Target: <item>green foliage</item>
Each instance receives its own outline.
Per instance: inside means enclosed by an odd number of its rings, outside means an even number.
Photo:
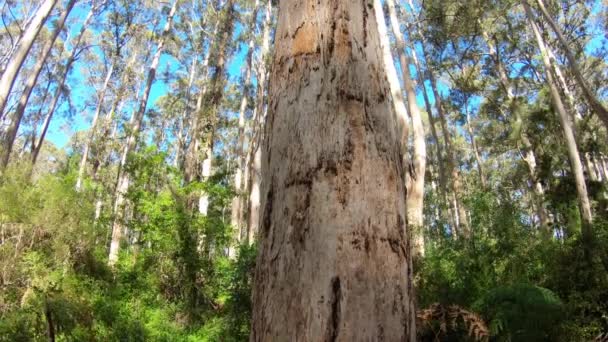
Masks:
[[[437,301],[445,306],[454,305],[464,308],[469,308],[480,315],[490,328],[491,340],[500,341],[579,341],[590,340],[608,327],[607,289],[605,285],[608,281],[606,244],[607,226],[604,221],[599,220],[593,225],[594,236],[592,242],[582,241],[578,227],[564,241],[548,237],[526,221],[525,209],[517,197],[513,198],[493,192],[472,192],[465,201],[471,212],[472,238],[455,240],[448,236],[434,236],[425,256],[417,266],[417,292],[420,307],[428,307]],[[445,341],[455,341],[465,337],[466,332],[446,334]]]
[[[524,284],[516,284],[511,286],[494,288],[474,305],[475,309],[483,315],[488,320],[492,335],[498,341],[533,341],[556,340],[559,336],[554,328],[560,325],[564,318],[564,309],[560,300],[552,291],[541,287]]]
[[[232,229],[222,215],[233,194],[226,184],[229,173],[221,172],[207,182],[194,183],[184,188],[180,174],[166,164],[166,156],[152,148],[131,156],[127,167],[133,176],[128,197],[131,203],[127,239],[117,266],[113,270],[107,267],[108,222],[94,220],[95,202],[100,195],[106,196],[89,181],[82,192],[74,191],[74,166],[56,174],[47,174],[31,181],[29,172],[18,165],[7,169],[0,180],[0,221],[4,242],[0,247],[3,286],[0,290],[0,341],[26,341],[47,340],[47,327],[50,316],[58,341],[243,341],[249,335],[250,295],[253,269],[256,251],[255,246],[238,246],[238,256],[233,260],[225,256],[225,250],[230,246]],[[205,217],[188,209],[187,202],[204,190],[212,197],[209,215]]]

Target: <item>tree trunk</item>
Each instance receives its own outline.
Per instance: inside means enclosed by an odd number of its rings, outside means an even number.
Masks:
[[[24,63],[34,42],[57,2],[57,0],[45,0],[38,9],[36,14],[26,29],[19,43],[19,46],[4,70],[0,79],[0,119],[4,118],[4,110],[8,101],[10,93],[20,70]]]
[[[53,32],[42,48],[41,54],[38,57],[31,73],[25,82],[25,87],[20,97],[16,108],[10,120],[9,126],[3,137],[0,165],[0,169],[3,169],[7,166],[18,131],[22,119],[31,94],[37,82],[39,76],[46,62],[46,60],[56,40],[63,28],[66,20],[77,0],[70,0],[66,5],[65,9],[61,13],[56,23],[56,26]]]
[[[207,146],[204,146],[202,155],[205,157],[201,165],[201,180],[206,182],[213,172],[213,154],[215,134],[219,117],[219,112],[224,94],[225,76],[225,71],[228,49],[234,28],[235,12],[235,7],[234,0],[229,0],[225,4],[220,26],[221,37],[217,44],[217,59],[213,73],[210,79],[210,85],[204,99],[203,109],[208,116],[208,122],[205,128],[207,134],[202,134],[200,125],[195,133],[197,136],[197,141],[205,141]],[[208,214],[209,198],[209,194],[204,191],[202,191],[199,197],[199,213],[204,216]]]
[[[51,311],[46,298],[44,300],[44,315],[46,320],[47,326],[47,335],[49,342],[55,342],[55,328]]]
[[[231,224],[240,243],[243,227],[243,178],[246,167],[246,161],[244,149],[245,145],[245,135],[246,113],[248,105],[249,93],[251,86],[251,81],[253,58],[253,54],[255,47],[254,43],[256,22],[259,4],[259,0],[256,0],[251,15],[251,20],[249,24],[249,34],[250,34],[246,59],[245,73],[243,81],[243,93],[239,110],[237,146],[236,155],[237,162],[234,180],[235,191],[236,193],[232,201]],[[236,257],[235,248],[229,248],[229,257]]]
[[[92,121],[89,133],[84,146],[83,151],[80,162],[78,176],[76,184],[76,189],[79,190],[81,189],[86,167],[90,147],[96,134],[98,120],[101,113],[106,92],[113,73],[114,68],[114,64],[113,62],[108,71],[102,87],[98,95],[97,105]]]
[[[261,143],[264,137],[264,124],[266,120],[265,91],[267,88],[267,61],[270,49],[272,11],[272,0],[267,0],[265,10],[265,14],[262,38],[262,43],[259,66],[257,72],[256,108],[254,117],[252,120],[253,132],[249,152],[249,183],[248,187],[249,191],[248,206],[247,239],[249,243],[253,242],[258,232],[260,212],[260,203],[261,197],[260,193],[261,171]]]
[[[487,182],[485,174],[483,168],[481,157],[479,152],[479,148],[477,144],[474,131],[470,121],[470,117],[468,109],[468,104],[465,104],[465,117],[466,121],[465,123],[467,131],[470,137],[471,145],[477,166],[480,182],[482,189],[487,189]]]
[[[413,232],[413,250],[416,256],[424,256],[424,236],[423,232],[424,220],[423,210],[424,190],[424,184],[426,169],[426,147],[424,127],[417,101],[415,89],[410,73],[410,66],[411,62],[409,56],[405,51],[406,46],[400,27],[395,7],[394,0],[387,0],[388,9],[391,25],[397,44],[397,48],[408,105],[408,110],[412,121],[412,125],[414,152],[409,175],[410,180],[408,188],[407,200],[408,218],[409,229]]]
[[[177,10],[179,0],[174,0],[173,4],[169,13],[162,33],[159,39],[156,51],[148,70],[145,88],[142,97],[139,102],[138,109],[134,116],[134,120],[131,131],[123,150],[119,167],[119,176],[116,191],[114,208],[115,216],[112,227],[112,236],[108,261],[109,266],[113,266],[118,259],[118,254],[122,237],[123,227],[125,216],[124,214],[125,198],[129,188],[130,180],[130,174],[124,168],[129,154],[134,151],[137,144],[139,132],[145,113],[151,88],[155,80],[156,72],[169,33],[172,27],[173,18]]]
[[[35,165],[49,126],[59,102],[63,94],[63,89],[69,73],[76,59],[79,50],[82,44],[85,32],[86,32],[95,9],[92,9],[81,27],[71,52],[67,60],[59,82],[58,83],[53,99],[44,121],[38,142],[34,147],[32,155],[32,165]]]
[[[516,125],[519,130],[519,139],[523,145],[523,159],[527,165],[530,174],[530,178],[534,195],[534,199],[536,210],[540,224],[540,228],[550,236],[549,216],[544,206],[545,197],[543,185],[538,178],[536,167],[536,156],[533,147],[528,138],[523,131],[523,121],[516,107],[517,100],[511,80],[501,60],[496,47],[486,32],[482,30],[482,35],[488,47],[490,54],[494,61],[496,69],[498,73],[500,82],[506,94],[509,101],[509,105],[516,121]]]
[[[572,73],[581,90],[582,93],[590,106],[603,122],[608,130],[608,109],[603,105],[590,88],[585,79],[576,61],[575,57],[570,48],[567,40],[561,30],[548,12],[542,0],[536,0],[543,17],[555,33],[562,47]],[[533,20],[533,14],[529,10],[529,20]],[[529,7],[526,0],[524,0],[524,5]]]
[[[454,209],[457,232],[467,238],[470,234],[470,228],[468,222],[465,208],[461,202],[461,197],[463,193],[460,171],[458,167],[455,152],[452,145],[451,138],[451,134],[447,127],[447,121],[445,117],[441,96],[438,90],[434,74],[429,68],[428,70],[429,78],[435,101],[435,105],[438,115],[444,139],[446,154],[448,158],[448,167],[451,177],[451,185],[453,193],[453,199],[452,201]],[[423,44],[423,48],[422,49],[428,66],[428,57]]]
[[[378,28],[385,25],[380,1],[355,3],[344,0],[317,3],[300,0],[282,0],[280,4],[273,68],[270,80],[267,131],[262,150],[262,221],[260,229],[260,251],[256,265],[251,341],[415,341],[412,274],[405,205],[406,191],[398,118],[392,109]]]
[[[453,235],[455,239],[458,235],[469,236],[470,230],[465,209],[461,201],[461,197],[463,193],[460,172],[457,164],[456,157],[451,141],[451,136],[447,126],[447,121],[445,117],[441,96],[438,90],[434,73],[429,67],[429,59],[425,47],[426,41],[420,31],[419,23],[416,27],[418,34],[422,39],[421,49],[427,66],[427,72],[433,94],[435,101],[435,105],[444,139],[444,148],[446,152],[447,162],[447,170],[451,177],[451,189],[453,193],[451,201],[452,202],[455,225]],[[412,1],[408,0],[408,3],[413,12],[415,7]]]
[[[582,223],[582,232],[584,237],[589,238],[591,233],[592,216],[591,207],[584,178],[583,169],[580,156],[574,134],[573,125],[561,99],[557,86],[553,77],[551,62],[547,53],[546,48],[539,29],[535,22],[530,8],[524,0],[523,4],[529,23],[531,26],[539,48],[544,66],[546,77],[554,107],[557,112],[560,123],[564,132],[570,162],[571,170],[574,176]]]

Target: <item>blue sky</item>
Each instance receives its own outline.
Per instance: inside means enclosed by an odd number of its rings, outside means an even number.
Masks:
[[[77,113],[74,118],[67,119],[58,114],[51,123],[47,137],[50,142],[61,148],[65,147],[73,133],[89,128],[93,109],[89,107],[86,111]],[[78,108],[82,108],[86,100],[90,100],[94,95],[95,90],[85,85],[83,69],[87,67],[81,62],[77,62],[72,72],[68,83],[72,88],[72,103]],[[237,52],[229,62],[228,71],[229,79],[238,80],[241,74],[246,52],[246,46],[242,42]],[[71,16],[70,36],[74,37],[81,28],[81,23],[89,10],[88,6],[77,6]],[[169,85],[162,80],[157,79],[152,88],[148,103],[147,108],[153,108],[157,100],[169,91]],[[585,48],[589,54],[606,44],[606,37],[603,32],[592,32],[593,37]],[[178,62],[172,57],[166,54],[161,59],[159,71],[169,70],[174,71],[179,68]],[[448,85],[440,82],[439,89],[443,97],[449,93]],[[418,92],[417,101],[420,108],[425,109],[422,94]],[[592,10],[592,14],[597,15],[601,9],[601,4],[597,3]],[[475,98],[471,100],[471,107],[477,107],[481,99]],[[242,26],[238,25],[233,36],[238,36],[242,30]],[[433,104],[435,100],[431,91],[428,92],[430,100]],[[65,104],[58,110],[65,111]],[[397,62],[398,74],[400,66]],[[411,73],[415,76],[413,68]],[[427,83],[427,89],[431,89]]]
[[[94,108],[87,108],[86,110],[77,112],[73,118],[65,118],[60,115],[56,116],[52,120],[46,137],[48,141],[60,148],[66,147],[72,135],[76,132],[88,129],[90,127]],[[85,101],[90,101],[95,95],[96,90],[91,88],[85,84],[86,64],[80,61],[75,64],[68,80],[68,84],[71,88],[72,93],[71,98],[72,102],[79,110],[83,108]],[[245,44],[241,43],[237,53],[232,56],[227,69],[229,78],[237,80],[241,74],[247,52]],[[162,79],[157,78],[152,87],[147,106],[147,109],[154,108],[158,99],[167,94],[170,89],[169,84],[165,83]],[[78,6],[73,11],[71,15],[72,24],[69,28],[71,38],[77,35],[82,26],[82,22],[88,13],[90,7],[86,6]],[[179,62],[173,57],[166,54],[162,54],[158,71],[163,72],[164,70],[175,71],[179,68]],[[242,29],[241,25],[237,25],[233,36],[236,37],[241,34]],[[65,102],[59,109],[60,112],[67,109]],[[97,35],[98,31],[92,31]],[[100,52],[97,48],[95,51]]]

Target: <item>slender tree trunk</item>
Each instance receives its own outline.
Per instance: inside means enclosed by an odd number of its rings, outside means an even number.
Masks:
[[[186,139],[184,132],[185,121],[189,119],[191,115],[191,93],[195,78],[197,73],[198,63],[198,56],[194,56],[190,69],[185,101],[186,105],[183,113],[181,118],[179,118],[179,125],[176,139],[177,143],[175,147],[175,157],[173,166],[178,168],[182,166],[182,151],[184,150],[186,143],[185,141]]]
[[[461,202],[460,198],[463,193],[460,172],[457,165],[456,156],[451,141],[451,136],[447,126],[447,121],[445,117],[441,96],[438,90],[434,73],[428,66],[427,72],[434,98],[435,98],[435,105],[444,139],[444,148],[446,152],[447,162],[446,171],[451,175],[451,189],[453,193],[451,201],[452,202],[454,219],[456,223],[453,236],[457,238],[459,234],[468,237],[470,233],[470,228],[466,216],[466,210]],[[418,35],[422,38],[421,48],[427,67],[429,64],[429,58],[425,48],[426,42],[420,30],[419,23],[416,27]],[[416,8],[411,0],[407,0],[412,11]]]
[[[115,216],[112,227],[112,236],[108,261],[109,266],[113,266],[118,259],[118,255],[120,247],[120,242],[122,238],[123,226],[125,218],[124,208],[127,194],[130,183],[130,174],[123,168],[126,164],[128,155],[136,148],[139,133],[147,105],[150,92],[155,79],[156,73],[160,59],[165,47],[167,37],[172,27],[173,18],[177,10],[179,0],[175,0],[167,17],[164,29],[159,39],[155,54],[148,70],[146,83],[144,91],[138,105],[138,109],[134,116],[134,121],[128,138],[123,150],[119,167],[119,175],[116,192],[114,208]]]
[[[587,171],[588,178],[592,181],[598,181],[598,174],[594,164],[591,157],[590,152],[589,154],[588,152],[583,154],[584,156],[585,167]]]
[[[46,62],[46,60],[56,40],[63,28],[66,20],[77,0],[70,0],[66,5],[65,9],[61,13],[56,23],[56,26],[50,37],[46,41],[42,49],[41,53],[38,57],[31,73],[25,82],[25,87],[20,97],[15,111],[11,116],[9,126],[3,137],[0,165],[0,169],[3,169],[7,166],[18,131],[22,119],[31,94],[37,82],[39,76]]]
[[[209,90],[206,94],[203,107],[207,112],[209,116],[209,122],[206,128],[208,132],[206,135],[206,145],[203,149],[203,153],[204,159],[202,163],[201,180],[206,181],[213,174],[213,158],[214,142],[217,122],[219,117],[219,113],[224,93],[226,58],[227,52],[233,32],[235,16],[234,0],[228,0],[224,6],[222,21],[220,27],[221,37],[217,46],[218,55],[213,74],[210,80]],[[210,203],[208,192],[202,191],[199,198],[199,213],[205,217],[208,212],[208,207]],[[203,141],[199,126],[197,133],[199,142]]]
[[[549,233],[550,228],[549,217],[544,205],[545,197],[544,189],[538,177],[536,168],[537,164],[533,147],[528,138],[523,131],[523,121],[517,109],[517,100],[510,77],[508,75],[504,65],[501,60],[496,46],[484,30],[482,34],[489,49],[490,54],[494,61],[496,69],[498,73],[500,82],[506,94],[509,101],[509,105],[516,121],[516,125],[520,131],[519,139],[522,143],[524,152],[523,159],[528,167],[534,195],[534,200],[541,230]]]
[[[92,16],[95,11],[94,7],[83,23],[72,49],[71,53],[67,60],[61,76],[52,101],[44,121],[38,142],[34,147],[32,155],[32,165],[35,165],[40,151],[42,147],[49,126],[59,102],[63,94],[64,87],[69,73],[76,59],[78,52],[81,47],[85,33],[88,29]]]
[[[257,259],[253,295],[253,315],[250,341],[415,341],[411,259],[405,215],[405,175],[397,117],[390,102],[389,89],[378,28],[385,25],[380,1],[356,3],[344,0],[314,3],[297,0],[282,0],[279,5],[276,50],[270,79],[267,132],[262,151],[262,217],[260,231],[260,252]]]
[[[89,150],[97,131],[97,123],[99,119],[103,105],[104,100],[107,89],[113,73],[114,68],[114,64],[113,62],[108,71],[102,87],[98,95],[98,99],[96,109],[92,121],[89,133],[84,146],[79,168],[78,176],[76,184],[76,189],[79,190],[81,189],[84,176],[86,168],[86,164],[88,159]]]
[[[433,138],[436,150],[438,171],[439,177],[438,177],[441,187],[445,187],[447,183],[445,180],[445,167],[443,164],[443,152],[439,138],[437,133],[435,119],[433,114],[431,105],[423,76],[423,70],[420,65],[416,53],[415,48],[412,44],[411,49],[412,59],[414,63],[418,80],[419,87],[422,89],[422,92],[426,110],[429,118],[429,124]],[[442,189],[441,192],[445,193],[445,189]]]
[[[472,125],[471,126],[469,111],[466,103],[465,105],[465,117],[466,121],[465,123],[467,131],[469,135],[474,156],[476,162],[481,185],[483,189],[487,189],[487,181],[484,170],[483,171],[483,166],[481,158]]]
[[[603,122],[608,130],[608,109],[604,106],[591,89],[587,83],[576,61],[576,59],[570,48],[567,40],[561,30],[548,12],[542,0],[536,0],[543,17],[555,33],[561,45],[569,65],[571,72],[579,86],[582,93],[590,106]],[[529,19],[533,20],[533,14],[529,10]],[[524,0],[524,5],[529,7],[526,0]]]
[[[64,92],[64,88],[67,77],[70,70],[74,62],[75,50],[77,47],[76,45],[72,53],[61,72],[61,77],[56,89],[52,100],[44,120],[41,131],[36,143],[33,146],[31,160],[33,165],[35,165],[45,139],[46,134],[48,130],[50,123],[55,113],[58,104]]]
[[[20,39],[19,46],[15,52],[11,57],[11,59],[4,70],[0,79],[0,119],[4,118],[4,110],[7,104],[9,97],[11,91],[18,74],[26,59],[33,44],[58,0],[44,0],[37,12]]]
[[[452,200],[457,226],[456,228],[457,232],[467,238],[470,234],[470,228],[468,222],[465,208],[461,202],[461,197],[463,193],[460,171],[458,167],[455,152],[452,145],[451,138],[451,134],[447,127],[447,121],[444,113],[441,95],[438,90],[434,74],[429,68],[428,73],[431,86],[435,100],[435,105],[444,138],[445,147],[448,160],[448,167],[451,177],[451,185],[453,193]],[[428,58],[423,44],[422,49],[428,66]]]
[[[424,256],[424,236],[423,232],[424,222],[424,216],[423,212],[424,206],[424,184],[426,169],[426,146],[424,126],[417,102],[416,94],[414,84],[410,74],[410,67],[411,61],[405,50],[406,46],[400,27],[395,7],[394,0],[387,0],[388,9],[391,25],[397,44],[397,48],[408,105],[408,109],[412,122],[413,141],[414,151],[409,176],[409,182],[407,198],[408,220],[409,228],[412,233],[413,249],[415,256]]]
[[[266,120],[265,93],[265,89],[267,89],[267,61],[270,50],[272,11],[272,0],[267,0],[265,8],[265,13],[262,37],[262,43],[259,66],[257,72],[256,108],[254,117],[252,120],[253,132],[249,152],[249,159],[250,163],[249,168],[248,202],[247,239],[249,243],[253,242],[258,233],[258,229],[260,222],[259,217],[261,196],[260,194],[261,170],[261,143],[264,137],[264,124]]]
[[[238,137],[236,154],[237,162],[234,180],[235,191],[236,193],[232,201],[231,224],[240,243],[243,228],[243,204],[243,177],[246,167],[246,161],[244,149],[245,147],[245,135],[246,113],[248,105],[249,93],[251,86],[251,80],[253,59],[255,31],[256,22],[259,4],[259,0],[255,0],[254,7],[251,16],[251,20],[249,24],[249,28],[250,36],[248,44],[248,49],[245,61],[246,61],[243,91],[239,112],[238,129]],[[229,257],[236,257],[234,248],[229,248]]]
[[[526,2],[522,2],[529,22],[534,34],[542,57],[547,81],[554,107],[557,112],[564,134],[568,151],[570,163],[576,186],[578,199],[582,222],[582,230],[583,236],[587,238],[591,236],[592,212],[585,182],[581,160],[574,134],[573,125],[561,99],[557,86],[553,77],[551,62],[547,53],[546,48],[539,29],[535,22],[530,8]]]

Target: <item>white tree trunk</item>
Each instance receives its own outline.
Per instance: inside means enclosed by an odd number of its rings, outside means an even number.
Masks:
[[[87,137],[83,150],[79,166],[79,170],[76,185],[76,190],[81,190],[90,148],[97,131],[97,123],[102,109],[105,96],[109,83],[113,73],[114,68],[114,64],[113,62],[108,71],[100,92],[98,93],[98,97],[96,109],[94,114],[90,128],[90,131]]]
[[[267,0],[265,8],[261,50],[259,64],[257,71],[257,75],[256,106],[255,115],[252,121],[252,137],[249,152],[249,158],[250,164],[248,168],[249,172],[249,186],[247,234],[248,242],[253,242],[258,232],[260,212],[260,206],[261,158],[261,142],[264,138],[263,129],[266,118],[265,93],[267,86],[267,59],[270,49],[272,10],[272,0]]]
[[[4,70],[0,79],[0,119],[4,117],[3,113],[7,103],[12,88],[20,70],[33,44],[58,0],[44,0],[33,19],[31,21],[20,40],[19,46],[12,56],[11,59]]]
[[[156,51],[148,70],[146,85],[142,97],[139,102],[138,109],[134,114],[134,120],[130,134],[123,149],[119,167],[119,179],[116,191],[114,210],[115,216],[112,226],[112,237],[108,261],[109,266],[113,266],[118,259],[118,255],[124,227],[125,214],[124,209],[126,198],[130,182],[130,174],[124,170],[128,155],[135,149],[148,100],[152,85],[155,80],[156,72],[160,59],[165,47],[166,39],[172,27],[173,18],[177,10],[179,0],[174,0],[173,4],[167,18],[162,34],[159,39]]]
[[[575,57],[570,48],[566,38],[551,16],[548,12],[542,0],[536,0],[537,3],[541,11],[543,17],[555,33],[562,47],[572,73],[583,95],[590,106],[603,122],[608,130],[608,110],[601,102],[590,88],[579,67]],[[529,16],[530,20],[533,20],[533,15],[531,11],[529,11]],[[526,0],[524,0],[524,5],[528,6]]]
[[[234,185],[236,194],[232,201],[231,220],[231,224],[234,230],[234,235],[240,243],[243,227],[243,189],[243,177],[246,167],[246,160],[244,151],[246,140],[246,134],[245,130],[246,120],[246,113],[248,105],[249,90],[251,87],[251,81],[253,61],[253,54],[255,46],[255,29],[259,3],[259,0],[255,0],[254,7],[251,16],[251,21],[249,25],[250,39],[249,37],[244,79],[243,93],[239,110],[238,129],[236,156],[237,164],[234,179]],[[236,256],[234,247],[229,247],[229,257],[234,257]]]
[[[387,0],[391,26],[397,43],[397,48],[407,100],[409,113],[412,121],[412,131],[414,151],[411,163],[413,168],[410,168],[407,198],[408,220],[409,228],[412,232],[413,251],[416,256],[424,256],[425,249],[424,242],[424,216],[423,212],[424,208],[424,189],[426,169],[426,149],[425,132],[420,110],[418,106],[414,84],[410,74],[410,67],[411,61],[405,50],[406,46],[400,27],[395,7],[394,0]]]
[[[5,168],[8,164],[13,145],[27,105],[32,92],[37,82],[39,76],[46,62],[46,60],[56,40],[63,28],[66,20],[75,4],[76,0],[70,0],[66,5],[65,9],[61,13],[56,22],[56,26],[52,34],[47,40],[42,48],[41,54],[38,57],[32,71],[25,82],[25,87],[20,97],[15,110],[11,117],[9,126],[3,137],[2,150],[2,154],[0,162],[0,169]],[[91,14],[91,12],[85,21],[85,25]]]
[[[530,26],[531,26],[539,48],[544,66],[547,81],[550,91],[552,100],[563,130],[569,157],[571,169],[574,177],[582,222],[583,235],[589,236],[592,222],[592,216],[591,207],[586,187],[580,155],[574,134],[573,124],[570,117],[566,111],[553,76],[551,62],[547,52],[546,47],[539,29],[535,22],[530,8],[524,0],[523,4]]]

